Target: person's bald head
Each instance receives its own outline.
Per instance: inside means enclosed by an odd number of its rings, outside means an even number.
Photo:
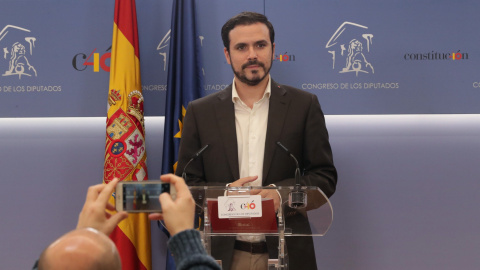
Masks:
[[[77,270],[84,269],[94,270],[98,269],[109,270],[121,270],[121,264],[119,255],[114,243],[106,235],[91,228],[77,229],[64,235],[47,247],[41,254],[38,265],[39,270],[73,269]]]

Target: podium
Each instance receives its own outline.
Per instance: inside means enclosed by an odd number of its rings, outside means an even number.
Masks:
[[[193,186],[189,186],[196,205],[196,227],[200,230],[203,242],[208,254],[215,258],[220,265],[227,265],[222,260],[221,256],[212,251],[216,249],[233,251],[233,244],[236,237],[263,237],[267,238],[269,256],[268,265],[268,270],[289,270],[288,237],[305,237],[310,240],[314,237],[324,236],[332,224],[333,216],[333,210],[330,202],[323,192],[317,187],[311,186],[247,187],[194,186]],[[259,193],[263,191],[268,192],[277,192],[282,200],[277,204],[271,199],[261,199]],[[313,241],[310,241],[312,246],[313,252]]]

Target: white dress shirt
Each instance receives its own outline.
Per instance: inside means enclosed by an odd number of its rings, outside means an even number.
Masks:
[[[269,104],[269,100],[271,93],[271,80],[269,75],[268,83],[261,99],[254,103],[253,108],[248,107],[240,98],[235,86],[235,79],[232,85],[232,102],[234,103],[235,115],[235,121],[237,140],[239,168],[240,178],[251,176],[258,176],[257,180],[245,184],[244,186],[262,186],[263,172],[264,155],[268,118]],[[248,236],[238,235],[237,239],[242,241],[257,242],[265,240],[265,237],[262,233],[254,236]]]
[[[232,86],[232,102],[234,103],[235,115],[235,121],[237,140],[239,168],[240,178],[251,176],[258,176],[257,180],[246,184],[243,186],[262,186],[264,157],[265,143],[268,119],[269,104],[269,100],[271,92],[271,81],[269,77],[268,83],[262,98],[253,104],[253,108],[249,107],[239,98],[234,82]]]

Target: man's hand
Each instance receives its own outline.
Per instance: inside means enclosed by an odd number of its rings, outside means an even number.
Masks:
[[[258,177],[259,176],[249,176],[247,177],[241,178],[230,184],[229,187],[242,187],[244,184],[255,181]]]
[[[244,184],[255,181],[257,178],[258,180],[258,176],[250,176],[242,178],[241,178],[228,185],[228,187],[243,187]],[[242,193],[241,192],[234,190],[228,190],[226,194],[228,196],[238,195]]]
[[[101,184],[89,187],[83,208],[79,215],[77,226],[77,229],[90,227],[109,235],[114,229],[120,221],[126,218],[129,215],[124,211],[116,213],[112,215],[105,210],[115,210],[115,207],[108,202],[111,195],[114,190],[116,185],[119,181],[119,179],[115,178],[107,184]]]
[[[280,197],[278,193],[275,189],[263,189],[259,190],[252,190],[250,194],[251,195],[261,195],[262,198],[268,198],[273,199],[274,204],[275,208],[275,211],[277,211],[280,205]],[[249,176],[247,177],[241,178],[230,184],[229,187],[242,187],[244,184],[255,181],[259,177],[257,176]],[[234,191],[228,191],[227,195],[238,195],[239,193],[240,192]]]
[[[190,191],[185,183],[184,179],[181,178],[172,174],[167,174],[160,177],[161,180],[166,183],[170,183],[174,185],[177,193],[175,201],[173,201],[169,193],[162,193],[159,198],[162,209],[162,213],[154,213],[149,215],[149,219],[154,220],[159,220],[164,219],[167,229],[172,236],[182,231],[189,229],[193,229],[194,225],[195,202]]]
[[[261,195],[261,198],[266,198],[273,199],[275,212],[276,211],[277,211],[280,205],[280,197],[276,189],[263,189],[259,190],[252,190],[251,195]]]

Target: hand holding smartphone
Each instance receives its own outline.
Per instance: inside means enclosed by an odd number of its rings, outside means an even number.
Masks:
[[[181,178],[172,174],[161,175],[160,179],[166,183],[171,183],[171,187],[175,187],[176,191],[176,195],[173,199],[171,195],[164,194],[159,197],[163,206],[162,213],[149,213],[149,220],[163,220],[166,228],[172,236],[181,231],[195,228],[194,227],[195,207],[195,202],[189,189],[184,180]]]
[[[130,181],[122,182],[124,181],[117,183],[115,194],[115,206],[117,211],[124,211],[132,213],[161,213],[162,211],[161,205],[159,199],[160,194],[168,191],[174,200],[176,197],[176,191],[174,186],[168,183],[164,183],[161,181]]]

